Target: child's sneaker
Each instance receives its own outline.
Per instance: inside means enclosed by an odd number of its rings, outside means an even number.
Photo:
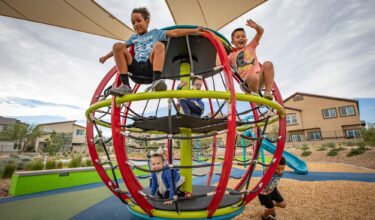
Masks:
[[[273,96],[271,92],[265,92],[263,97],[267,99],[272,101],[273,100]]]
[[[167,86],[165,82],[163,81],[165,80],[160,79],[155,81],[147,88],[146,88],[145,92],[154,91],[163,91],[167,90]]]
[[[245,82],[241,82],[243,83],[240,83],[240,88],[242,91],[243,92],[246,94],[250,94],[251,92],[248,88],[247,84]]]
[[[117,96],[122,96],[129,93],[132,93],[132,90],[128,85],[122,84],[120,86],[116,88],[114,87],[111,88],[109,93],[112,95]]]

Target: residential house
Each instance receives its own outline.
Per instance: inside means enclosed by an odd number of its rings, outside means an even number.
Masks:
[[[284,104],[286,112],[287,132],[287,142],[315,141],[354,138],[360,138],[360,130],[365,126],[365,122],[361,121],[360,116],[358,100],[303,93],[297,92],[284,100]]]
[[[17,152],[17,146],[15,142],[15,140],[12,140],[7,133],[8,130],[18,122],[19,122],[19,120],[12,118],[8,118],[0,116],[0,152]]]
[[[37,139],[35,145],[35,149],[37,153],[42,150],[46,143],[46,139],[50,137],[51,133],[54,131],[57,133],[65,133],[71,135],[71,144],[68,144],[62,147],[61,151],[65,152],[68,151],[72,151],[81,152],[87,149],[86,137],[85,133],[86,127],[76,124],[75,120],[72,121],[56,122],[51,123],[39,124],[40,128],[42,132],[42,136]]]

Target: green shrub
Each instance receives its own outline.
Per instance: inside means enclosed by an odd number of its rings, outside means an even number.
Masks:
[[[370,146],[375,146],[375,127],[369,127],[371,128],[366,128],[361,130],[361,136],[366,144]]]
[[[44,166],[43,160],[39,158],[38,159],[34,159],[27,164],[26,169],[27,170],[43,170]]]
[[[347,157],[350,157],[362,154],[367,150],[370,150],[364,147],[357,147],[359,148],[355,148],[351,149],[351,150],[347,155]]]
[[[16,154],[13,153],[8,156],[11,158],[18,158],[20,157]]]
[[[330,148],[335,148],[336,147],[335,143],[329,142],[331,143],[325,143],[321,146],[325,147]]]
[[[55,169],[57,168],[57,164],[56,160],[52,159],[48,159],[50,160],[47,160],[46,165],[46,170]]]
[[[355,146],[355,143],[351,141],[345,143],[347,144],[345,145],[350,146]]]
[[[320,146],[315,150],[319,151],[323,151],[327,150],[327,147],[321,146]]]
[[[57,168],[58,169],[62,169],[63,167],[63,163],[64,162],[61,161],[57,162],[57,166],[56,164]]]
[[[2,173],[2,176],[0,176],[4,179],[10,178],[13,174],[16,169],[16,164],[12,163],[14,162],[10,162],[6,164]]]
[[[73,156],[71,160],[68,165],[69,168],[72,168],[81,167],[82,159],[82,157],[78,155],[79,156]]]
[[[305,150],[307,151],[303,151],[301,155],[302,157],[306,157],[312,154],[312,152],[310,151]]]
[[[309,149],[308,145],[307,144],[303,144],[303,147],[302,145],[301,150],[303,150],[304,151]]]
[[[331,149],[327,154],[327,156],[329,156],[333,157],[338,155],[338,151],[335,149]]]
[[[360,141],[355,144],[360,147],[365,147],[366,145],[366,143],[364,141]]]
[[[85,166],[87,167],[91,167],[92,165],[92,161],[93,160],[89,159],[85,161]]]

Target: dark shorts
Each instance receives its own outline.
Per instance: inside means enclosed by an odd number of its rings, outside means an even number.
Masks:
[[[128,71],[134,75],[129,77],[136,83],[141,84],[151,84],[152,82],[153,73],[153,69],[151,64],[149,60],[148,60],[145,62],[139,62],[134,59],[133,60],[132,64],[128,65]],[[133,76],[140,76],[140,78],[136,77]]]
[[[267,208],[273,208],[274,206],[273,201],[277,202],[278,203],[285,201],[277,189],[276,187],[273,192],[267,195],[259,194],[258,197],[261,204],[262,205],[263,205]]]

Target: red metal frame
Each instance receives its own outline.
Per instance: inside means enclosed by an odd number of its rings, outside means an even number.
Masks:
[[[114,191],[115,184],[110,178],[107,174],[102,165],[95,161],[99,161],[99,159],[94,142],[94,126],[92,122],[91,121],[87,121],[86,128],[86,138],[87,140],[89,153],[95,167],[100,177],[104,183],[110,190],[112,193],[118,197],[121,195],[121,199],[125,200],[130,198],[128,196],[124,194],[120,194]],[[109,81],[117,72],[117,68],[113,67],[104,77],[100,83],[95,91],[90,103],[90,106],[96,103],[97,102],[100,95]],[[96,113],[92,113],[94,117],[94,115]]]
[[[233,75],[232,71],[230,67],[229,60],[227,56],[224,48],[219,38],[211,32],[205,31],[200,35],[205,37],[210,40],[213,45],[218,53],[221,63],[224,64],[224,70],[225,82],[230,92],[230,97],[229,101],[230,105],[228,109],[228,130],[226,144],[227,147],[225,153],[223,166],[216,192],[207,208],[208,212],[208,218],[212,217],[219,205],[223,197],[226,190],[227,184],[229,179],[232,166],[232,159],[234,151],[235,138],[236,132],[236,105],[235,92],[233,84]]]

